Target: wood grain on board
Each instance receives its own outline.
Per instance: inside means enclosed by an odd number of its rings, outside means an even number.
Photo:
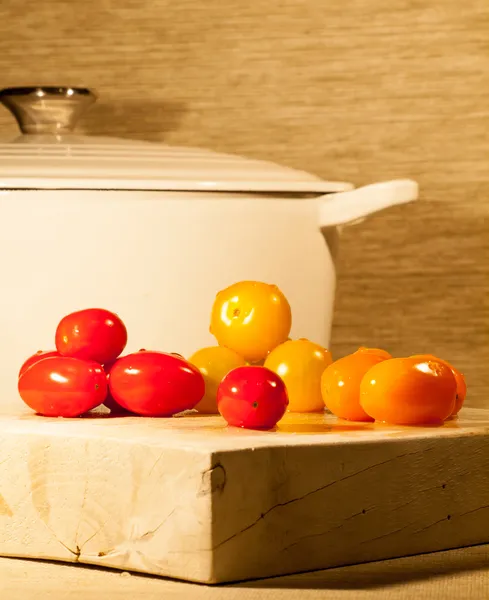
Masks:
[[[333,352],[338,356],[362,344],[383,345],[397,355],[427,350],[452,361],[466,372],[469,385],[468,405],[489,405],[485,391],[489,382],[489,191],[489,5],[486,0],[427,2],[420,0],[354,0],[350,2],[310,0],[207,1],[189,0],[86,0],[81,11],[56,0],[3,0],[0,6],[0,84],[51,83],[83,84],[98,89],[100,100],[79,127],[83,131],[201,146],[269,159],[315,172],[326,178],[350,180],[358,184],[400,176],[418,179],[422,192],[422,203],[389,211],[344,232],[338,263],[339,277]],[[9,114],[0,110],[0,133],[12,136],[17,130]]]
[[[239,581],[301,572],[489,542],[489,409],[464,409],[458,418],[440,427],[403,427],[369,423],[347,423],[325,414],[287,415],[274,432],[260,432],[227,427],[221,416],[194,416],[169,419],[153,419],[100,417],[60,420],[28,415],[0,416],[0,555],[50,559],[109,567],[207,583]]]

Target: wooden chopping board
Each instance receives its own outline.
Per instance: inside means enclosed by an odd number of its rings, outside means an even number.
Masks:
[[[290,573],[475,544],[489,541],[489,409],[465,409],[459,418],[439,427],[413,428],[343,422],[329,415],[288,415],[274,432],[257,432],[228,428],[220,417],[191,416],[168,419],[116,418],[100,416],[78,419],[53,419],[24,414],[0,416],[0,555],[50,559],[93,564],[208,583],[232,581]]]

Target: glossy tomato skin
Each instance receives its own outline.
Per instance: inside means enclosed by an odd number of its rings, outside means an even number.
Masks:
[[[410,358],[426,359],[438,361],[446,365],[451,369],[456,381],[457,385],[457,391],[455,405],[454,409],[451,416],[456,416],[461,409],[464,403],[467,391],[467,387],[464,375],[458,370],[454,367],[448,362],[433,355],[429,354],[423,355],[415,355]]]
[[[265,361],[264,366],[276,373],[281,377],[286,386],[289,400],[288,412],[323,412],[325,408],[321,392],[321,376],[324,371],[332,362],[331,353],[324,348],[306,339],[299,339],[286,341],[271,352]]]
[[[321,388],[323,400],[327,408],[335,415],[340,418],[353,421],[369,422],[374,420],[362,407],[360,403],[360,384],[365,374],[375,365],[385,359],[372,352],[357,352],[343,357],[334,362],[326,368],[321,377]]]
[[[233,351],[225,347],[219,346],[212,346],[200,349],[189,358],[189,362],[196,366],[203,375],[205,383],[205,394],[201,401],[196,405],[195,409],[204,414],[218,414],[217,401],[217,393],[220,384],[225,375],[235,368],[246,365],[245,360]]]
[[[210,333],[215,336],[219,345],[229,348],[250,363],[257,363],[261,361],[277,346],[287,340],[290,332],[292,320],[291,308],[285,296],[277,286],[257,281],[240,281],[219,292],[216,296],[211,313]]]
[[[103,403],[105,407],[109,409],[111,413],[116,414],[124,414],[129,412],[129,411],[118,404],[114,399],[111,394],[109,389],[109,391]]]
[[[393,358],[391,354],[385,350],[383,349],[377,348],[363,347],[364,346],[360,347],[359,348],[356,352],[360,353],[364,353],[373,354],[383,359],[389,359]]]
[[[232,370],[223,379],[218,390],[217,401],[219,411],[229,425],[250,429],[272,429],[285,414],[288,404],[287,390],[281,378],[271,370],[261,366],[243,366]]]
[[[104,402],[107,394],[107,386],[106,375],[101,365],[93,361],[87,361],[75,358],[58,356],[45,358],[35,363],[20,376],[18,383],[18,390],[23,401],[33,410],[39,414],[52,417],[77,417],[98,406]]]
[[[153,417],[169,417],[177,413],[194,408],[204,395],[205,391],[205,385],[203,377],[199,370],[184,359],[174,355],[155,351],[140,351],[123,357],[115,361],[109,373],[109,389],[115,401],[128,411],[144,416]]]
[[[127,343],[127,330],[121,319],[115,314],[107,310],[95,308],[78,311],[65,316],[58,325],[55,336],[56,348],[61,355],[88,360],[93,360],[102,364],[113,362],[123,351]]]
[[[107,380],[107,395],[103,403],[105,407],[109,409],[112,414],[124,415],[130,413],[125,408],[118,404],[112,396],[109,385],[109,374],[112,367],[115,361],[114,362],[103,365]]]
[[[57,350],[43,351],[40,350],[33,355],[28,358],[22,365],[19,371],[18,378],[29,368],[34,364],[46,358],[52,357],[61,356]]]
[[[365,412],[377,421],[400,425],[433,425],[440,424],[451,415],[455,405],[457,383],[450,367],[437,360],[410,357],[386,360],[372,367],[363,378],[360,388],[360,403]]]

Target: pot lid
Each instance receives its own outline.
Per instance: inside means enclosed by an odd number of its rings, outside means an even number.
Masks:
[[[96,99],[95,94],[86,88],[56,87],[26,87],[22,88],[8,88],[0,91],[0,100],[14,115],[22,132],[20,136],[7,143],[0,143],[0,189],[96,189],[239,192],[288,193],[322,193],[346,191],[354,187],[349,183],[325,181],[311,174],[265,161],[251,159],[194,148],[172,146],[159,143],[79,135],[71,133],[77,120]]]

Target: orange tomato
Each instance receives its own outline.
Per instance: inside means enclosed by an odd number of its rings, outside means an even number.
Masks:
[[[255,363],[263,359],[277,346],[287,340],[291,327],[291,308],[286,298],[277,286],[255,281],[240,281],[217,293],[212,309],[210,331],[216,338],[219,344],[231,349],[244,358],[247,362]]]
[[[223,378],[232,370],[246,364],[244,359],[233,351],[227,348],[218,346],[213,346],[200,349],[189,358],[189,362],[199,369],[204,378],[205,384],[205,395],[195,407],[200,413],[211,414],[218,414],[217,401],[217,394],[218,388]]]
[[[409,357],[411,358],[397,358],[383,361],[372,367],[363,378],[360,388],[360,403],[364,411],[376,420],[392,424],[407,425],[440,424],[451,415],[454,409],[457,384],[451,369],[445,364],[437,360]]]
[[[365,411],[360,404],[360,384],[365,374],[375,365],[385,359],[375,354],[367,352],[355,352],[336,361],[326,368],[321,379],[321,387],[324,404],[336,417],[354,421],[370,421],[374,420]]]
[[[363,347],[359,347],[359,349],[355,352],[362,352],[376,355],[384,359],[391,359],[392,355],[388,352],[382,349],[376,348]]]
[[[265,361],[264,366],[271,370],[280,376],[284,382],[287,390],[289,401],[288,412],[324,412],[324,405],[321,393],[321,377],[326,367],[332,363],[331,353],[321,346],[305,339],[287,341],[277,347],[270,353]]]
[[[456,381],[457,385],[457,392],[455,406],[451,416],[456,416],[462,407],[465,400],[467,389],[465,378],[463,374],[446,361],[435,356],[430,354],[424,355],[414,355],[413,358],[436,360],[446,365],[451,369]]]

